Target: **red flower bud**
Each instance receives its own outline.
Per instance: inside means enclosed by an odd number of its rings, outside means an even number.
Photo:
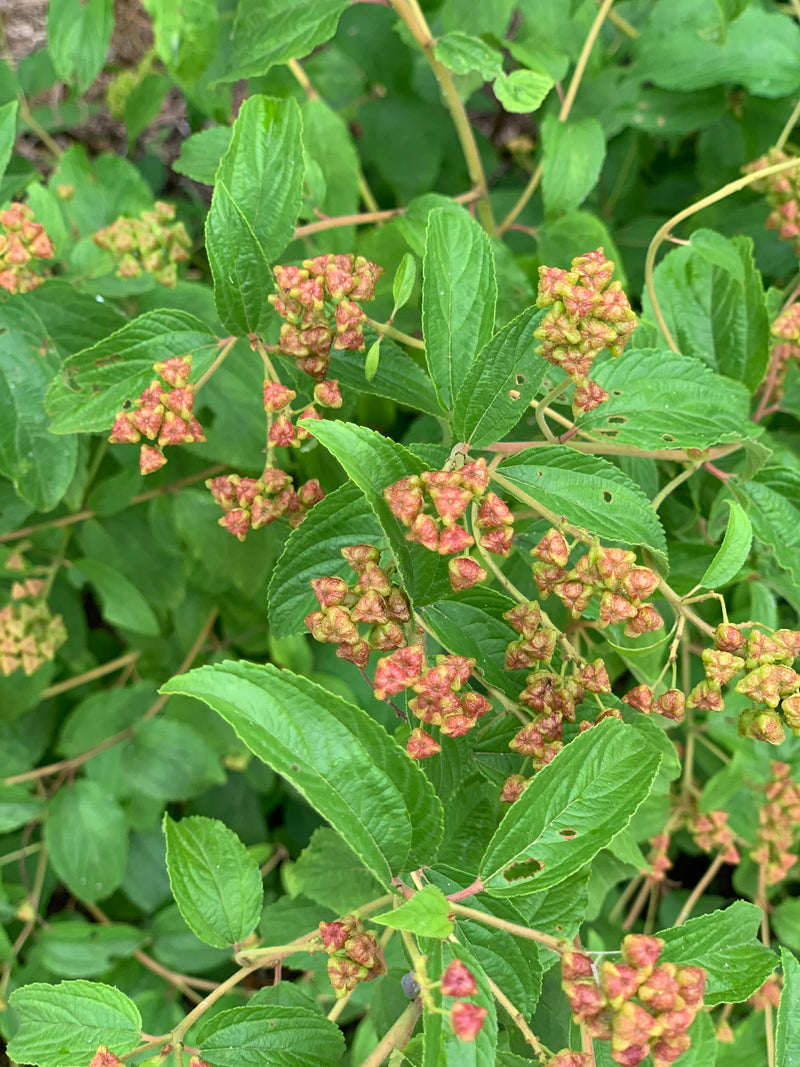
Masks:
[[[486,1009],[472,1003],[464,1001],[459,1001],[453,1005],[450,1014],[450,1020],[453,1031],[460,1040],[467,1042],[475,1040],[482,1026],[487,1013]]]
[[[569,559],[569,550],[565,538],[557,529],[551,528],[532,551],[540,561],[560,567],[566,567]]]
[[[621,953],[625,962],[640,971],[650,972],[657,961],[664,946],[663,939],[653,936],[637,934],[630,934],[624,938],[621,947]]]
[[[333,956],[328,961],[328,976],[337,998],[344,997],[346,993],[354,989],[366,976],[368,969],[345,956]]]
[[[349,937],[344,946],[344,950],[352,960],[368,968],[373,968],[378,955],[378,946],[374,934],[367,932],[361,932]]]
[[[467,490],[458,486],[448,485],[443,487],[431,486],[428,491],[436,511],[446,526],[450,526],[463,516],[472,499],[472,494]]]
[[[683,721],[685,705],[685,696],[682,691],[675,689],[670,689],[655,699],[652,706],[652,712],[663,716],[679,723]]]
[[[508,526],[513,525],[513,515],[504,501],[493,492],[488,492],[482,501],[477,512],[476,527],[489,529],[501,526]]]
[[[664,624],[663,619],[651,604],[642,604],[636,610],[634,615],[627,623],[623,631],[626,637],[636,637],[646,633],[661,629]]]
[[[89,1067],[116,1067],[123,1063],[116,1055],[109,1051],[107,1047],[100,1045],[90,1063]]]
[[[336,656],[362,669],[366,667],[369,659],[370,649],[366,641],[362,640],[358,640],[353,642],[341,642],[336,649]]]
[[[218,521],[220,525],[243,542],[250,527],[250,512],[246,509],[238,508],[234,508],[221,517]]]
[[[266,380],[263,386],[263,399],[265,410],[271,413],[276,413],[283,410],[297,395],[295,391],[278,382]]]
[[[479,542],[482,548],[495,554],[500,555],[505,557],[509,555],[514,532],[511,527],[507,526],[488,530],[480,537]]]
[[[328,379],[317,384],[314,389],[314,399],[320,406],[337,409],[341,407],[343,402],[337,379]]]
[[[463,527],[455,525],[443,528],[438,536],[437,550],[442,555],[453,555],[463,552],[474,543],[471,535]]]
[[[526,778],[520,774],[511,774],[504,782],[499,798],[501,802],[508,803],[513,803],[518,799],[531,779]]]
[[[598,612],[598,620],[601,628],[633,618],[637,613],[636,607],[625,597],[619,593],[607,589],[600,597]]]
[[[597,660],[590,664],[586,664],[577,672],[576,677],[581,687],[590,693],[605,694],[611,693],[611,683],[602,658]]]
[[[624,963],[613,963],[605,960],[600,967],[600,986],[610,1004],[617,1010],[623,1002],[629,1000],[636,992],[641,981],[641,977],[636,969]]]
[[[724,704],[719,685],[710,681],[704,680],[694,687],[689,696],[689,706],[703,710],[719,711],[724,709]]]
[[[416,728],[412,730],[407,742],[406,750],[410,758],[416,760],[430,757],[441,751],[441,747],[435,739],[420,728]]]
[[[441,984],[442,995],[453,997],[467,997],[477,995],[478,989],[473,974],[461,960],[455,959],[448,966],[442,975]]]
[[[519,604],[503,614],[503,618],[507,620],[516,632],[520,633],[526,638],[532,637],[539,625],[541,618],[541,612],[537,603],[533,602]]]
[[[154,370],[166,383],[174,388],[185,386],[188,382],[191,371],[192,361],[192,356],[176,356],[154,364]]]
[[[112,443],[137,443],[140,439],[140,432],[132,425],[129,413],[121,411],[117,413],[114,421],[111,434],[108,440]]]
[[[321,577],[310,581],[315,597],[320,605],[327,608],[341,603],[349,591],[347,584],[341,577]]]
[[[159,469],[167,463],[167,460],[163,453],[157,448],[147,444],[142,444],[140,451],[140,470],[143,475],[149,474]]]
[[[546,1067],[593,1067],[594,1062],[594,1058],[591,1054],[568,1049],[562,1049],[547,1061]]]
[[[420,485],[420,479],[416,476],[407,476],[387,487],[383,491],[383,495],[390,509],[397,519],[406,526],[410,526],[420,515],[425,502]],[[434,522],[430,517],[426,517],[429,522]]]
[[[487,491],[489,480],[489,475],[486,461],[482,457],[464,464],[459,470],[458,475],[459,483],[478,497]]]
[[[380,552],[376,547],[364,543],[351,546],[347,546],[341,549],[341,554],[350,566],[357,574],[361,574],[369,564],[377,564],[380,558]]]
[[[274,447],[296,447],[300,444],[300,439],[290,418],[286,415],[278,415],[270,426],[267,438],[268,444]]]
[[[739,628],[731,624],[720,624],[715,631],[714,644],[717,649],[736,655],[744,648],[747,643],[747,639]]]
[[[403,648],[379,660],[375,670],[374,689],[376,698],[381,700],[400,692],[418,679],[421,675],[424,657],[423,645],[414,644]]]
[[[475,560],[468,556],[458,556],[449,560],[448,567],[449,577],[451,586],[454,591],[458,591],[472,587],[477,584],[486,580],[487,573]]]
[[[634,567],[622,578],[622,591],[632,600],[646,600],[656,589],[660,582],[659,575],[645,567]]]

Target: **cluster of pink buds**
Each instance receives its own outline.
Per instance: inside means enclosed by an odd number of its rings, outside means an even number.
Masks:
[[[698,814],[689,826],[696,845],[706,853],[714,851],[720,853],[723,862],[736,866],[740,860],[740,855],[734,844],[733,832],[727,824],[728,815],[726,811],[718,809],[705,814]]]
[[[682,722],[685,714],[686,696],[681,690],[669,688],[656,697],[653,689],[645,684],[640,684],[629,691],[622,697],[622,701],[643,714],[659,714],[677,723]]]
[[[665,881],[667,872],[673,865],[669,858],[668,853],[670,842],[670,835],[666,831],[662,831],[649,840],[650,850],[648,858],[650,869],[648,875],[648,879],[651,884],[657,884]]]
[[[329,956],[327,969],[330,981],[338,1000],[342,998],[363,982],[369,981],[386,973],[386,966],[381,948],[378,944],[374,933],[365,930],[362,922],[353,914],[334,921],[319,923],[320,938]]]
[[[774,381],[773,390],[782,390],[782,386],[789,363],[792,359],[800,361],[800,303],[793,303],[779,314],[772,324],[770,330],[773,341],[771,356],[773,363],[774,371],[771,371]]]
[[[546,1060],[544,1067],[594,1067],[595,1059],[592,1054],[569,1049],[562,1049],[551,1057]]]
[[[595,541],[586,554],[580,557],[572,568],[568,567],[570,550],[562,533],[551,527],[531,553],[536,559],[533,565],[533,576],[543,600],[552,593],[561,600],[574,619],[580,617],[586,609],[593,595],[598,597],[598,624],[602,629],[612,624],[624,624],[624,636],[636,637],[661,628],[664,621],[652,604],[645,602],[656,591],[660,580],[657,574],[648,568],[636,565],[636,553],[618,548],[603,547]]]
[[[533,335],[543,343],[536,350],[550,363],[561,368],[574,383],[573,414],[578,415],[592,410],[608,399],[608,393],[588,377],[595,358],[606,347],[615,357],[620,355],[638,323],[619,282],[611,282],[615,263],[607,260],[602,247],[572,259],[570,271],[554,267],[540,266],[537,306],[550,308]]]
[[[767,202],[771,209],[765,224],[767,229],[777,230],[780,239],[794,242],[795,253],[800,254],[800,183],[797,169],[790,168],[785,171],[762,178],[752,184],[753,190],[766,194]],[[792,157],[781,149],[771,148],[767,154],[742,168],[745,174],[753,173],[770,166],[789,161]]]
[[[781,985],[777,977],[773,975],[768,979],[762,985],[752,996],[748,998],[748,1003],[757,1011],[764,1011],[768,1006],[776,1010],[780,1007],[781,992]]]
[[[776,761],[771,764],[771,777],[765,787],[765,802],[759,810],[759,825],[756,846],[749,854],[761,869],[767,886],[776,885],[785,879],[798,858],[791,850],[798,825],[800,825],[800,787],[794,783],[790,766],[784,762]]]
[[[138,443],[143,436],[156,444],[142,443],[140,451],[140,471],[144,475],[154,472],[166,464],[167,459],[162,450],[163,446],[202,442],[206,440],[203,430],[193,413],[195,394],[194,386],[189,383],[192,361],[192,356],[176,356],[154,364],[154,369],[161,380],[156,379],[145,389],[129,411],[121,410],[116,415],[109,441],[113,443]]]
[[[175,216],[175,206],[157,200],[152,211],[143,211],[138,218],[120,217],[113,224],[96,232],[92,238],[98,247],[113,254],[117,262],[117,276],[121,278],[138,278],[144,273],[153,276],[158,283],[173,289],[177,283],[177,264],[188,260],[191,242],[183,222],[171,223]]]
[[[268,380],[264,382],[263,393],[264,406],[268,416],[267,444],[271,448],[286,448],[297,447],[311,436],[308,430],[296,424],[301,419],[321,419],[322,415],[314,404],[328,408],[341,408],[342,399],[337,379],[330,379],[316,383],[314,390],[314,403],[293,412],[290,405],[298,394],[281,383]],[[292,421],[294,415],[296,420]]]
[[[318,479],[311,479],[295,490],[290,475],[280,469],[267,466],[259,479],[241,476],[237,474],[218,476],[205,482],[215,501],[224,510],[224,515],[218,520],[219,524],[243,542],[249,530],[271,524],[283,516],[287,516],[292,527],[299,525],[308,510],[325,497]]]
[[[358,544],[340,549],[342,554],[358,579],[350,585],[341,577],[330,576],[311,579],[311,585],[320,608],[305,617],[305,623],[313,637],[320,642],[329,642],[337,645],[337,656],[363,669],[367,664],[371,650],[390,651],[402,648],[408,644],[404,626],[411,618],[408,598],[386,570],[379,566],[380,550],[369,544]],[[359,625],[368,627],[365,632],[359,631]]]
[[[29,676],[46,662],[53,660],[57,649],[67,640],[67,630],[60,615],[53,616],[43,596],[45,585],[41,579],[28,579],[13,582],[11,589],[11,600],[0,609],[0,674],[6,677],[20,668]]]
[[[463,998],[474,996],[479,992],[473,974],[461,960],[456,959],[451,962],[441,976],[441,991],[444,996],[458,998],[451,1008],[449,1014],[450,1023],[454,1033],[461,1040],[467,1042],[474,1041],[481,1029],[487,1013],[486,1009]]]
[[[55,254],[54,247],[42,224],[35,222],[33,210],[26,205],[16,202],[0,214],[0,287],[12,294],[29,292],[42,284],[45,279],[34,271],[37,261],[52,259]]]
[[[664,943],[662,939],[645,935],[628,935],[622,942],[620,963],[605,961],[598,968],[590,957],[580,952],[567,952],[562,955],[562,987],[569,1001],[575,1022],[580,1023],[591,1038],[611,1042],[611,1059],[624,1067],[635,1067],[652,1054],[654,1067],[667,1067],[679,1058],[692,1044],[687,1031],[703,1005],[706,975],[702,968],[665,963],[657,965]]]
[[[384,489],[383,495],[396,518],[409,529],[406,539],[441,555],[455,557],[449,561],[449,577],[452,588],[457,591],[468,588],[486,579],[487,573],[467,552],[476,540],[460,521],[472,504],[477,505],[473,523],[479,545],[485,550],[503,556],[509,555],[513,534],[513,516],[506,504],[494,493],[488,490],[489,475],[485,460],[481,457],[454,470],[431,471],[405,477]]]
[[[376,283],[384,269],[360,256],[327,254],[303,261],[302,267],[278,266],[273,269],[279,293],[268,296],[270,303],[285,321],[281,327],[278,345],[280,352],[295,359],[298,367],[319,381],[325,379],[330,359],[330,348],[364,350],[363,326],[367,317],[357,302],[374,300]]]

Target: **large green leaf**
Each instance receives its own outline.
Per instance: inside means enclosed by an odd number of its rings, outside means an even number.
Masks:
[[[496,77],[492,86],[494,93],[505,111],[512,113],[530,114],[539,108],[553,87],[554,82],[550,75],[531,70],[518,69],[508,74],[501,74]]]
[[[82,980],[49,985],[44,983],[30,983],[14,990],[9,1000],[19,1020],[19,1028],[9,1042],[7,1053],[15,1062],[36,1064],[40,1067],[62,1067],[67,1063],[88,1063],[101,1043],[117,1056],[128,1052],[140,1043],[141,1016],[135,1004],[118,988]]]
[[[310,681],[269,665],[227,662],[194,670],[167,683],[161,692],[185,694],[203,700],[231,724],[244,742],[256,755],[288,780],[345,839],[350,847],[385,886],[396,873],[431,862],[438,847],[443,817],[441,805],[419,767],[408,759],[396,743],[365,712]]]
[[[490,338],[493,330],[497,294],[493,254],[489,240],[479,224],[465,212],[456,213],[437,208],[429,214],[423,263],[422,321],[428,365],[443,407],[450,410],[463,380],[470,369],[477,353]]]
[[[66,358],[103,341],[126,325],[126,318],[104,301],[99,301],[92,296],[75,289],[73,285],[63,279],[53,278],[31,291],[18,297],[17,302],[31,308],[45,325],[48,337],[61,356]]]
[[[54,921],[41,933],[36,952],[38,960],[53,974],[66,977],[90,978],[108,971],[116,960],[127,957],[140,948],[146,937],[145,933],[132,926],[116,923],[105,925],[83,921]]]
[[[546,214],[550,218],[565,214],[579,207],[598,182],[605,155],[605,137],[600,123],[594,118],[585,118],[577,121],[561,122],[553,115],[548,115],[542,124],[543,175],[542,190]]]
[[[600,458],[578,453],[565,446],[545,446],[530,449],[502,463],[498,469],[498,483],[526,504],[525,497],[532,498],[559,517],[563,516],[573,525],[587,529],[600,538],[628,545],[645,545],[665,564],[667,556],[666,538],[661,523],[642,491],[613,464]]]
[[[338,1026],[314,1010],[295,1006],[256,1004],[229,1009],[202,1019],[191,1040],[199,1047],[201,1056],[218,1067],[322,1067],[338,1063],[344,1050],[344,1037]]]
[[[766,467],[742,487],[750,505],[748,513],[756,539],[771,548],[779,565],[788,572],[795,584],[800,584],[800,474],[788,468]]]
[[[785,948],[781,948],[781,961],[784,981],[778,1013],[775,1041],[776,1049],[776,1065],[783,1067],[798,1067],[800,1063],[800,964],[795,956]]]
[[[114,9],[113,0],[51,0],[48,7],[47,28],[49,54],[58,78],[73,86],[77,93],[82,93],[94,80],[103,66],[109,46],[114,23]]]
[[[172,75],[180,82],[185,82],[188,89],[210,63],[216,51],[220,30],[220,20],[217,4],[212,0],[145,0],[145,5],[152,19],[155,49],[158,57]]]
[[[116,413],[140,395],[154,377],[153,363],[175,356],[193,355],[193,375],[198,376],[211,365],[217,353],[217,337],[199,319],[182,311],[165,309],[145,313],[124,326],[106,339],[72,356],[64,362],[62,371],[49,386],[45,402],[47,411],[51,418],[50,431],[58,434],[104,431],[111,428]]]
[[[203,184],[212,186],[222,157],[228,150],[232,135],[232,127],[224,126],[214,126],[192,135],[182,142],[179,156],[172,166],[173,170]]]
[[[512,896],[535,892],[558,884],[584,866],[625,826],[649,792],[658,769],[661,756],[634,728],[609,718],[574,739],[551,762],[535,774],[534,779],[504,817],[487,848],[481,863],[480,876],[489,894],[497,896]]]
[[[305,150],[313,161],[320,167],[325,181],[325,194],[318,206],[325,214],[333,217],[351,215],[358,211],[359,199],[359,158],[346,122],[341,116],[317,96],[306,100],[302,106],[303,138]],[[353,244],[352,230],[341,229],[336,232],[340,247],[349,247]]]
[[[230,69],[222,80],[231,81],[264,75],[274,65],[303,57],[334,35],[341,14],[349,5],[349,0],[296,0],[289,6],[282,0],[240,0],[234,25]]]
[[[479,353],[457,393],[453,411],[453,429],[457,439],[469,442],[473,448],[480,449],[502,439],[528,411],[530,403],[538,393],[547,368],[546,362],[535,353],[536,343],[532,333],[546,312],[532,306],[507,324],[491,338]]]
[[[82,779],[69,787],[60,789],[51,802],[45,829],[45,843],[53,868],[72,894],[82,901],[91,903],[109,896],[122,880],[126,865],[128,845],[126,820],[121,808],[102,786],[88,779]]]

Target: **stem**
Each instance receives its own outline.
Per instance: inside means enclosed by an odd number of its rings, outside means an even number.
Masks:
[[[287,64],[289,70],[306,93],[308,100],[320,99],[319,95],[311,83],[309,78],[300,64],[296,59],[290,59]]]
[[[387,323],[381,323],[368,317],[366,322],[381,334],[387,336],[411,347],[422,350],[425,350],[425,343],[403,332],[398,330],[393,326]]]
[[[194,385],[196,394],[202,387],[213,375],[226,358],[239,339],[240,338],[232,336],[220,342],[221,346],[220,351],[218,355],[210,366]]]
[[[676,613],[683,616],[708,637],[714,637],[714,627],[704,621],[694,610],[687,606],[673,589],[662,579],[658,587],[658,594],[664,597]]]
[[[661,245],[670,234],[672,228],[694,214],[766,177],[797,167],[800,163],[800,157],[764,168],[731,182],[679,212],[657,230],[648,248],[645,263],[645,282],[648,295],[657,323],[670,347],[675,352],[679,351],[667,327],[656,296],[654,282],[654,270],[656,254]]]
[[[702,466],[705,461],[701,460],[693,465],[685,468],[681,472],[668,482],[664,486],[656,495],[651,502],[652,509],[657,512],[661,504],[678,486],[688,479]]]
[[[96,667],[72,678],[61,681],[43,690],[40,700],[45,700],[104,676],[128,665],[136,662],[141,654],[139,650],[134,650]]]
[[[638,917],[647,900],[653,886],[649,878],[646,877],[634,901],[628,914],[622,924],[622,929],[627,931],[631,929]]]
[[[526,1041],[533,1049],[537,1058],[541,1064],[545,1064],[547,1057],[546,1051],[537,1037],[525,1021],[523,1014],[509,999],[491,978],[487,975],[486,980],[493,997],[503,1006]]]
[[[622,16],[618,12],[611,10],[608,14],[608,19],[614,26],[631,39],[634,40],[640,36],[640,32]],[[599,4],[601,0],[596,0]]]
[[[800,100],[798,100],[778,139],[775,143],[775,150],[782,151],[790,135],[800,116]]]
[[[608,921],[612,923],[615,922],[624,909],[628,902],[635,892],[639,885],[643,875],[635,875],[628,884],[617,902],[612,909],[608,916]]]
[[[17,860],[21,860],[32,854],[41,850],[44,846],[42,842],[38,842],[0,856],[0,866],[12,863]]]
[[[541,944],[551,950],[560,954],[570,949],[569,942],[564,939],[558,938],[518,924],[498,918],[488,913],[457,903],[451,903],[451,912],[466,919],[471,919]]]
[[[303,225],[296,228],[292,237],[293,241],[330,229],[354,225],[362,225],[381,222],[397,217],[406,213],[405,206],[391,209],[375,210],[350,215],[325,217],[316,222]],[[456,203],[467,204],[475,201],[480,195],[477,190],[471,190],[453,198]]]
[[[550,444],[559,444],[557,437],[552,432],[547,424],[545,414],[547,409],[552,402],[565,392],[570,383],[570,379],[566,377],[552,387],[542,400],[537,405],[535,411],[535,416],[537,424],[543,435]]]
[[[194,1023],[218,1000],[226,993],[237,985],[248,975],[261,966],[261,961],[242,967],[227,979],[221,983],[187,1014],[181,1022],[173,1030],[171,1036],[173,1048],[182,1045],[184,1036]]]
[[[640,458],[648,458],[681,462],[693,461],[697,459],[697,450],[667,449],[643,450],[631,445],[624,445],[613,442],[593,441],[577,442],[571,439],[568,446],[576,452],[600,455],[628,455]],[[515,455],[533,447],[542,447],[550,442],[537,440],[518,442],[496,442],[483,451],[506,455]],[[722,458],[742,448],[742,442],[711,447],[703,452],[703,456],[711,459]],[[547,412],[550,418],[556,417],[557,413]],[[569,420],[564,419],[561,424],[567,424]]]
[[[679,927],[686,921],[703,893],[724,863],[723,855],[720,851],[690,894],[674,923],[673,927]]]
[[[403,1048],[409,1041],[422,1011],[421,1000],[417,998],[409,1004],[401,1015],[387,1032],[376,1047],[362,1062],[360,1067],[379,1067],[395,1048]]]

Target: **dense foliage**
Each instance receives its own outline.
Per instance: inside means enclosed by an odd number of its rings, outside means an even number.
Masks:
[[[800,110],[800,4],[758,0],[159,0],[144,0],[151,41],[133,58],[115,52],[113,0],[50,0],[46,44],[0,62],[0,1037],[9,1063],[57,1067],[378,1064],[727,1067],[800,1064],[800,671],[800,152],[792,139]]]

